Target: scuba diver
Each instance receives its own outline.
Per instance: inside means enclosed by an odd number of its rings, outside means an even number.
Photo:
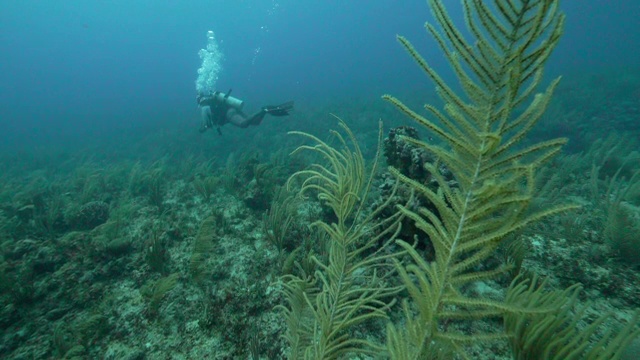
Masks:
[[[231,90],[227,94],[217,91],[207,94],[199,94],[196,101],[201,109],[202,122],[199,131],[204,132],[208,129],[215,127],[219,135],[222,135],[220,127],[227,123],[230,123],[238,127],[243,128],[259,125],[267,114],[276,117],[288,116],[293,109],[294,103],[291,101],[275,106],[263,106],[260,111],[248,117],[242,110],[244,103],[242,100],[230,96]]]

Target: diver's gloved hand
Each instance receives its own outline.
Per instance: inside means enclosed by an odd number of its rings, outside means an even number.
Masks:
[[[266,113],[273,116],[288,116],[293,109],[294,105],[294,101],[290,101],[283,104],[275,106],[265,106],[261,109]]]

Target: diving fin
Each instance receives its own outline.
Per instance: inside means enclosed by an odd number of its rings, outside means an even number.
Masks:
[[[270,115],[279,117],[284,116],[288,116],[293,109],[294,105],[294,101],[291,101],[275,106],[266,106],[261,109]]]

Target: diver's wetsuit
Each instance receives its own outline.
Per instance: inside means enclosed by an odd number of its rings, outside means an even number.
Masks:
[[[220,97],[211,96],[200,98],[198,102],[201,109],[202,123],[199,132],[203,132],[210,128],[216,127],[220,133],[219,128],[225,124],[230,123],[238,127],[243,128],[250,126],[255,126],[259,125],[267,114],[275,116],[287,116],[293,108],[293,102],[288,102],[278,106],[266,106],[252,116],[248,116],[239,109],[229,105]]]

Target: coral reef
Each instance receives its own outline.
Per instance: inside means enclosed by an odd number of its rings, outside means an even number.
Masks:
[[[560,122],[536,133],[533,127],[556,85],[536,96],[534,90],[508,97],[525,76],[529,85],[543,82],[540,70],[557,39],[549,38],[541,50],[510,57],[506,71],[483,71],[497,66],[486,42],[449,37],[458,33],[440,1],[429,1],[444,32],[430,26],[455,72],[480,71],[475,85],[466,80],[450,88],[403,37],[400,41],[434,80],[445,101],[444,111],[430,105],[420,114],[388,96],[397,106],[360,97],[310,104],[295,115],[299,121],[272,123],[255,132],[228,133],[212,142],[172,119],[166,125],[89,145],[70,144],[61,151],[51,148],[0,153],[0,357],[8,359],[162,359],[166,358],[281,359],[293,354],[351,358],[461,358],[486,359],[544,358],[546,349],[571,352],[577,357],[634,359],[637,349],[637,318],[640,294],[637,252],[638,207],[640,203],[638,136],[605,134],[592,119],[607,119],[607,126],[632,130],[637,77],[593,75],[554,89],[550,117]],[[485,30],[478,20],[509,19],[509,10],[526,3],[531,10],[546,9],[549,16],[529,18],[528,25],[542,19],[549,27],[548,36],[559,30],[556,0],[465,0],[468,22],[485,36],[501,36],[501,29]],[[584,139],[575,153],[552,157],[562,140],[547,142],[547,128]],[[497,81],[500,101],[493,107],[483,105],[485,82]],[[395,108],[427,127],[421,139],[411,127],[393,128],[405,122]],[[393,127],[385,143],[372,119],[381,117]],[[325,138],[323,134],[337,122],[328,112],[337,111],[348,123]],[[293,129],[312,142],[289,158],[289,153],[301,146],[300,136],[284,136]],[[425,329],[438,338],[412,346]],[[424,102],[423,93],[410,92],[406,103]],[[376,151],[384,151],[393,170],[386,169]],[[581,208],[563,213],[565,203],[579,204]],[[527,62],[517,71],[510,67],[521,61]],[[476,125],[495,120],[496,127]],[[506,18],[496,5],[505,4]],[[374,156],[380,167],[368,165]],[[475,35],[473,28],[459,34]],[[534,101],[527,113],[527,99]]]
[[[109,206],[106,202],[100,201],[92,201],[81,206],[79,210],[75,213],[67,216],[67,221],[74,229],[83,230],[90,230],[107,222],[109,218]]]
[[[404,139],[409,138],[420,141],[417,129],[407,126],[402,126],[390,129],[388,136],[384,141],[383,149],[387,164],[394,167],[404,175],[410,178],[429,183],[432,178],[425,168],[425,164],[434,161],[433,157],[424,149]]]

